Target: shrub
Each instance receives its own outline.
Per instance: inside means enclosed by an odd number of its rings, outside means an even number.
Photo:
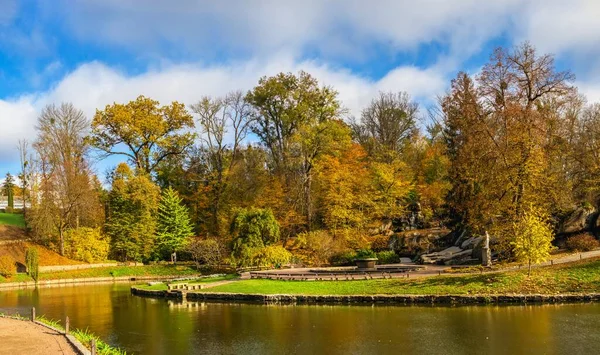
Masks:
[[[378,263],[381,264],[391,264],[398,263],[400,260],[399,256],[393,251],[382,251],[375,254],[378,259]]]
[[[600,247],[600,242],[591,235],[586,233],[584,234],[580,234],[569,238],[566,242],[566,246],[568,250],[575,251],[590,251]]]
[[[16,272],[16,267],[14,259],[8,255],[2,255],[4,256],[0,256],[0,275],[6,277],[4,278],[9,278],[13,276]]]
[[[345,266],[354,265],[354,259],[356,258],[356,254],[355,252],[351,250],[347,250],[347,251],[340,252],[333,255],[330,259],[330,263],[335,266]]]
[[[253,265],[259,266],[280,267],[284,265],[289,263],[293,255],[287,250],[281,246],[268,246],[256,250],[252,258],[253,262]]]
[[[186,250],[191,254],[193,259],[196,263],[197,267],[202,263],[208,266],[214,266],[220,263],[222,260],[223,249],[216,239],[206,239],[192,238],[188,244]]]
[[[315,231],[300,233],[296,238],[294,242],[294,253],[304,265],[322,265],[326,264],[338,248],[338,244],[328,232],[320,230],[319,231]]]
[[[372,250],[368,249],[362,249],[358,250],[355,257],[358,259],[369,258],[374,258],[376,257],[376,253]]]
[[[26,267],[28,275],[33,278],[36,282],[38,281],[39,271],[39,257],[37,248],[33,247],[27,249],[25,257],[26,263]]]
[[[377,236],[371,243],[371,249],[376,252],[386,251],[389,250],[389,238],[384,236]]]
[[[108,257],[110,244],[108,238],[102,234],[99,228],[92,228],[82,227],[76,229],[68,230],[65,235],[65,255],[73,259],[91,263],[105,261]]]

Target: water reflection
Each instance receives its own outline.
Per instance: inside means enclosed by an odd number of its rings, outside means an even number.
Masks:
[[[269,306],[250,304],[230,304],[165,300],[135,297],[129,294],[129,284],[96,285],[5,291],[0,292],[0,311],[27,314],[31,306],[36,306],[38,313],[54,319],[64,319],[68,314],[74,327],[86,327],[106,340],[131,352],[149,354],[385,354],[584,354],[600,352],[600,304],[525,306],[411,307],[367,306]]]

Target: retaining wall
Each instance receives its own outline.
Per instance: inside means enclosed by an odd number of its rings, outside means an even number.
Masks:
[[[162,291],[143,290],[133,286],[131,290],[132,294],[149,297],[165,298],[183,298],[187,300],[237,302],[248,302],[270,304],[403,304],[407,305],[414,304],[515,304],[538,303],[565,303],[588,302],[600,302],[600,293],[584,294],[569,294],[547,295],[536,294],[526,295],[481,295],[477,296],[465,295],[287,295],[283,294],[275,295],[228,293],[198,292]]]

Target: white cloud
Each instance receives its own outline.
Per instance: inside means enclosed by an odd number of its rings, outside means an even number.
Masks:
[[[171,65],[134,76],[129,76],[100,62],[85,63],[67,75],[48,91],[27,95],[12,99],[0,100],[0,161],[15,161],[17,139],[26,138],[30,140],[35,138],[34,126],[38,114],[45,105],[54,103],[71,102],[77,107],[81,109],[91,118],[96,110],[114,102],[127,102],[142,94],[165,103],[176,100],[189,105],[193,103],[204,95],[222,95],[233,90],[247,90],[252,88],[261,76],[283,72],[304,70],[315,76],[321,84],[333,86],[339,93],[340,99],[353,115],[358,115],[362,109],[378,91],[407,91],[416,98],[422,100],[430,100],[444,88],[445,82],[444,73],[433,68],[422,70],[412,66],[396,68],[380,79],[376,81],[359,76],[345,69],[339,69],[314,61],[295,62],[289,55],[272,56],[269,61],[252,60],[229,65],[205,66],[189,64],[179,65]]]

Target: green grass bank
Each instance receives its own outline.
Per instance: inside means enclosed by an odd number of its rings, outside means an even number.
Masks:
[[[415,279],[387,279],[344,281],[289,281],[256,279],[239,281],[203,290],[208,293],[225,293],[307,295],[491,295],[514,294],[545,294],[549,295],[571,293],[600,293],[600,258],[587,261],[537,268],[529,278],[526,271],[517,271],[463,275],[446,275]]]
[[[0,225],[7,225],[25,228],[25,222],[23,214],[17,213],[8,213],[0,212]]]

